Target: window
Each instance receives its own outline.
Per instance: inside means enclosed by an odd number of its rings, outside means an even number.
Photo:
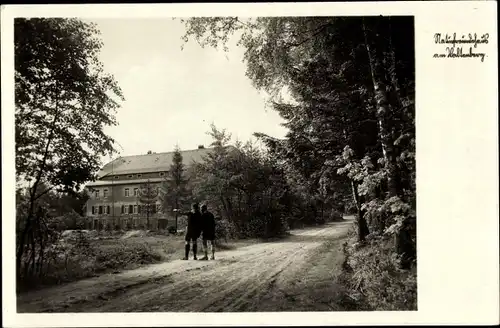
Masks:
[[[138,188],[134,188],[133,193],[134,191],[134,196],[138,196],[139,191]]]
[[[95,193],[95,198],[98,199],[99,199],[99,190],[96,190]]]
[[[94,214],[95,214],[95,208],[93,205],[91,208],[91,213]]]
[[[98,209],[99,209],[98,214],[103,214],[103,206],[99,206]]]
[[[128,205],[122,205],[122,213],[127,214],[128,214]]]
[[[107,214],[111,214],[110,207],[108,204],[107,209]]]
[[[128,178],[133,178],[133,175],[128,175]]]
[[[137,214],[137,209],[138,211],[137,205],[134,205],[133,208],[133,213],[136,214]]]
[[[133,205],[129,205],[129,214],[132,214],[133,212]]]
[[[164,172],[160,172],[159,175],[161,177],[162,177],[166,174]]]
[[[137,174],[137,178],[140,178],[142,175],[143,174]]]
[[[119,179],[119,176],[114,176],[115,179]]]
[[[106,189],[103,190],[103,195],[105,198],[108,197],[108,190]]]
[[[138,205],[138,212],[140,215],[141,211],[141,205]]]
[[[121,214],[125,214],[125,207],[123,204],[121,207]]]
[[[130,196],[129,193],[129,188],[125,188],[125,192],[124,190],[125,193],[125,197],[129,197]]]

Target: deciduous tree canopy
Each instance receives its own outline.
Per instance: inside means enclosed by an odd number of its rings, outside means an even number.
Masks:
[[[21,219],[17,257],[17,267],[19,271],[29,234],[32,241],[30,255],[33,259],[36,247],[44,247],[35,243],[35,228],[40,226],[43,217],[33,214],[40,211],[41,204],[36,202],[40,197],[52,190],[76,193],[84,182],[92,180],[100,166],[99,157],[114,152],[113,139],[104,133],[104,127],[116,124],[114,114],[119,105],[118,101],[123,100],[123,95],[114,78],[105,72],[98,58],[102,43],[95,25],[84,23],[76,19],[50,18],[16,18],[15,23],[14,39],[15,43],[15,109],[16,175],[18,180],[29,185],[29,195],[26,214]]]
[[[414,114],[414,51],[413,18],[406,17],[261,17],[245,20],[235,17],[187,18],[184,40],[195,39],[202,46],[222,47],[227,50],[226,44],[232,35],[239,37],[239,45],[246,49],[244,59],[247,64],[247,74],[256,88],[266,91],[273,96],[272,105],[285,120],[289,132],[283,141],[259,133],[255,134],[267,144],[274,157],[279,160],[293,193],[301,196],[317,216],[319,209],[351,206],[344,203],[348,194],[352,194],[352,203],[357,215],[359,241],[364,241],[368,234],[380,234],[395,235],[397,241],[395,249],[399,254],[411,258],[415,257],[414,238],[415,215]]]

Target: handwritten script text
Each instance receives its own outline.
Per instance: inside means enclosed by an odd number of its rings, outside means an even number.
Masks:
[[[480,35],[476,33],[463,34],[457,37],[457,33],[449,34],[434,33],[434,38],[435,44],[445,45],[444,53],[435,53],[433,57],[436,58],[479,58],[483,63],[487,53],[479,52],[478,49],[478,45],[488,44],[489,34],[487,33]]]

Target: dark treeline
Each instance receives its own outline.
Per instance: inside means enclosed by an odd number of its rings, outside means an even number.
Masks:
[[[329,204],[319,202],[317,196],[308,194],[302,187],[289,180],[294,178],[293,174],[286,171],[283,161],[272,152],[261,149],[251,142],[242,143],[237,141],[235,145],[230,145],[230,135],[227,131],[218,129],[214,125],[209,133],[213,138],[214,151],[205,158],[203,162],[191,167],[191,175],[195,178],[191,180],[192,190],[192,196],[194,200],[208,201],[215,212],[227,222],[230,236],[236,238],[259,237],[274,237],[284,234],[288,229],[303,225],[322,223],[332,219],[341,219],[341,215]]]

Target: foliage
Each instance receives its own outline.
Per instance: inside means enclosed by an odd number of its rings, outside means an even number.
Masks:
[[[183,163],[183,158],[179,147],[176,146],[173,157],[172,163],[163,183],[162,184],[158,197],[160,201],[161,207],[164,213],[168,213],[174,209],[180,207],[180,204],[184,203],[189,199],[190,193],[186,169],[185,165]],[[176,223],[175,230],[178,226],[177,212],[176,214]]]
[[[58,240],[54,240],[53,247],[46,250],[46,257],[49,261],[44,268],[43,274],[35,276],[31,275],[22,275],[18,277],[19,281],[18,286],[20,290],[63,283],[94,276],[98,274],[120,270],[164,260],[166,255],[173,253],[173,245],[161,241],[154,243],[138,242],[119,239],[120,235],[104,237],[97,239],[84,230],[80,230],[73,234],[59,234]]]
[[[132,263],[139,264],[147,264],[156,262],[163,258],[159,254],[154,252],[149,244],[145,243],[131,244],[125,242],[121,242],[115,247],[97,251],[95,259],[97,265],[95,271],[99,272],[111,269],[121,269]]]
[[[358,249],[353,244],[346,248],[347,259],[344,269],[348,274],[344,273],[342,278],[346,296],[357,301],[359,307],[364,307],[371,310],[381,311],[402,310],[417,310],[417,287],[416,270],[414,266],[412,270],[402,270],[400,267],[401,258],[393,252],[392,244],[380,237],[372,237],[368,246]]]
[[[102,43],[98,36],[99,32],[94,24],[87,24],[75,19],[51,18],[17,18],[14,23],[15,73],[15,127],[16,149],[16,180],[30,188],[25,198],[27,205],[21,216],[17,218],[18,226],[16,265],[19,275],[23,259],[29,259],[32,264],[23,264],[32,273],[40,269],[35,268],[35,255],[28,255],[39,248],[44,249],[50,240],[51,230],[45,225],[51,209],[40,199],[52,190],[73,194],[77,193],[83,183],[93,179],[100,166],[99,157],[114,152],[113,139],[104,133],[104,127],[116,124],[114,113],[119,106],[118,101],[123,99],[122,93],[113,77],[105,72],[98,58]]]
[[[232,136],[224,130],[218,130],[213,124],[209,133],[213,138],[213,151],[207,155],[202,162],[195,165],[195,180],[193,193],[197,200],[207,202],[211,210],[218,216],[224,217],[236,237],[244,238],[251,237],[268,237],[283,233],[286,228],[285,221],[286,209],[283,202],[286,195],[287,185],[282,172],[273,159],[262,152],[249,142],[245,144],[237,143],[235,148],[227,146]]]
[[[16,135],[16,174],[21,176],[26,181],[32,183],[38,179],[42,179],[52,186],[62,189],[75,190],[81,183],[91,179],[99,167],[98,157],[113,152],[113,140],[103,133],[103,126],[116,124],[114,113],[118,105],[116,98],[123,99],[121,92],[112,76],[103,72],[103,67],[97,57],[102,44],[98,37],[99,32],[94,25],[84,23],[76,19],[46,18],[17,18],[15,22],[15,73]]]
[[[385,268],[396,263],[392,261],[393,255],[399,259],[397,264],[406,269],[413,268],[415,256],[416,194],[415,190],[414,67],[413,22],[409,17],[260,17],[245,20],[235,17],[212,17],[183,19],[186,26],[184,40],[195,39],[202,46],[225,47],[231,35],[239,35],[239,45],[245,48],[246,73],[255,87],[271,94],[271,105],[285,121],[288,132],[283,141],[260,133],[255,134],[268,146],[268,155],[280,169],[286,185],[284,201],[289,207],[289,215],[300,220],[288,220],[290,225],[324,219],[324,214],[333,210],[356,211],[357,238],[361,245],[373,240],[374,258],[381,258],[388,263],[375,263],[374,267]],[[366,269],[367,289],[372,276],[374,280],[371,296],[385,295],[377,285],[383,286],[379,272]],[[386,301],[395,307],[408,305],[394,297]],[[406,281],[403,274],[394,276],[393,285]],[[395,242],[391,247],[387,241],[381,242],[376,237],[394,238]],[[352,258],[362,255],[352,252]]]

